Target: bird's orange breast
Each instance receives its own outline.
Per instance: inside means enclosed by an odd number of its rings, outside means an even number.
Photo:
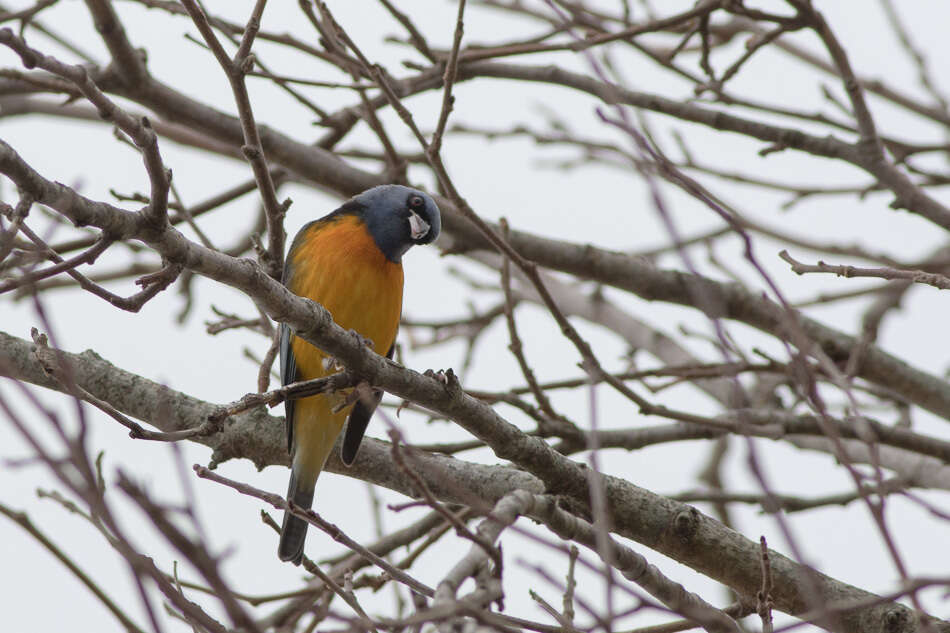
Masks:
[[[330,312],[335,322],[345,329],[351,329],[372,342],[377,353],[386,354],[395,339],[401,312],[403,288],[403,272],[401,264],[390,262],[379,249],[361,220],[354,216],[344,216],[310,226],[290,255],[291,274],[288,285],[290,291],[320,303]],[[325,353],[299,338],[294,338],[292,346],[296,359],[299,380],[312,379],[333,372],[324,367]]]

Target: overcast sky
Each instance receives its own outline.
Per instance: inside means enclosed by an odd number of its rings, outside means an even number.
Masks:
[[[550,161],[577,155],[568,149],[537,147],[529,140],[485,140],[450,135],[443,153],[459,191],[486,220],[506,217],[514,228],[612,249],[637,250],[669,241],[636,171],[596,165],[565,171],[550,168]],[[93,349],[113,364],[211,402],[229,402],[255,389],[257,366],[243,356],[246,347],[263,356],[269,341],[242,330],[206,336],[203,322],[215,318],[210,308],[251,316],[255,308],[242,294],[199,279],[191,315],[181,327],[173,321],[183,302],[173,287],[136,314],[121,313],[96,297],[76,291],[58,291],[45,302],[58,343],[69,352]],[[801,235],[870,246],[910,261],[946,241],[940,230],[913,215],[889,209],[887,195],[810,200],[783,211],[788,195],[706,180],[742,213]],[[31,117],[0,120],[0,136],[46,177],[74,186],[93,199],[111,200],[110,187],[125,194],[148,189],[140,159],[100,124]],[[8,631],[116,630],[116,623],[103,607],[19,527],[0,519],[0,603]],[[235,588],[251,595],[297,588],[303,572],[276,559],[276,537],[258,520],[259,503],[188,476],[214,548],[232,551],[224,567]],[[896,572],[862,505],[796,515],[790,524],[808,559],[831,576],[875,592],[895,589]],[[0,468],[0,499],[28,514],[121,602],[141,619],[128,571],[92,527],[55,504],[36,499],[35,488],[55,486],[42,467]],[[454,122],[493,128],[528,122],[542,129],[544,108],[555,112],[581,134],[618,139],[595,115],[596,101],[567,90],[486,80],[458,86]],[[233,113],[226,81],[214,59],[182,36],[195,31],[186,20],[118,2],[131,41],[149,51],[149,69],[159,78]],[[759,160],[761,144],[648,115],[653,130],[672,153],[671,129],[681,130],[693,154],[735,169],[752,167],[768,178],[813,185],[869,182],[863,172],[787,151]],[[472,291],[465,276],[496,285],[497,273],[458,257],[442,258],[436,248],[417,248],[406,257],[405,317],[428,320],[465,315],[468,302],[485,307],[497,302],[497,293]],[[898,47],[877,2],[819,2],[861,75],[883,78],[915,95],[921,94],[913,66]],[[939,376],[947,369],[946,298],[933,288],[919,288],[886,324],[882,347]],[[137,477],[160,500],[182,499],[171,448],[133,440],[113,421],[91,412],[91,446],[103,451],[107,478],[121,468]],[[693,487],[709,447],[695,443],[603,454],[601,466],[659,494]],[[735,81],[734,90],[797,108],[830,110],[814,73],[774,53],[762,53]],[[893,498],[888,516],[902,556],[916,575],[945,575],[950,563],[945,526],[917,505]],[[770,478],[778,492],[822,494],[848,490],[851,482],[830,457],[771,443],[762,445]],[[252,176],[247,165],[162,142],[162,152],[185,203],[194,203]],[[400,29],[374,2],[330,2],[330,7],[367,54],[402,76],[401,59],[416,59],[407,48],[382,42]],[[541,310],[527,306],[518,312],[527,354],[542,380],[578,376],[576,353]],[[324,473],[316,490],[315,509],[357,539],[371,538],[370,493],[361,481]],[[525,580],[509,585],[508,614],[545,619],[526,594],[530,584],[556,604],[559,594],[518,562],[542,563],[554,577],[563,577],[565,564],[518,535],[505,536],[509,570]],[[939,81],[948,50],[949,3],[905,0],[897,4],[919,47],[929,53]],[[522,381],[503,327],[493,327],[480,343],[465,386],[499,390]],[[250,83],[257,118],[307,142],[321,135],[312,114],[260,79]],[[755,252],[791,300],[871,284],[833,277],[796,277],[778,257],[775,243],[759,239]],[[648,59],[624,52],[616,58],[629,87],[678,99],[690,99],[692,87],[659,71]],[[610,290],[606,294],[639,317],[674,335],[680,325],[709,334],[711,324],[691,310],[642,301]],[[538,26],[475,6],[467,13],[466,43],[506,42]],[[46,23],[68,33],[102,61],[108,58],[82,2],[66,1],[42,13]],[[198,222],[219,246],[228,246],[251,224],[258,202],[248,195]],[[449,47],[456,11],[452,2],[402,3],[434,44]],[[338,197],[293,184],[281,191],[295,200],[287,218],[288,234],[339,205]],[[881,129],[915,141],[943,142],[937,129],[875,100],[871,101]],[[665,187],[677,229],[686,236],[721,225],[708,209]],[[464,349],[461,343],[417,350],[402,332],[403,362],[417,370],[461,365]],[[272,467],[258,473],[247,460],[222,464],[220,473],[281,494],[286,487],[287,469]],[[640,546],[633,546],[677,580],[720,605],[727,597],[711,581]],[[33,304],[0,297],[0,329],[23,339],[40,322]],[[264,16],[264,28],[314,38],[294,2],[272,2]],[[634,416],[629,404],[607,390],[598,390],[598,422],[605,427],[657,423]],[[404,412],[398,420],[408,441],[463,437],[451,426]],[[737,509],[737,525],[749,539],[764,533],[777,550],[789,552],[774,520],[751,509]],[[578,321],[609,369],[622,369],[626,345],[610,332]],[[331,80],[280,49],[259,41],[256,49],[267,63],[294,76]],[[123,517],[161,567],[170,570],[175,557],[133,510]],[[457,540],[424,556],[416,575],[434,585],[459,554]],[[842,302],[809,313],[841,330],[858,331],[862,304]],[[717,405],[691,388],[677,388],[664,395],[681,409],[713,414]],[[727,474],[731,488],[755,491],[744,461],[744,443],[735,440]],[[765,285],[741,258],[737,239],[717,254],[753,288]],[[0,424],[0,459],[20,459],[31,453],[6,421]],[[409,100],[418,121],[432,129],[441,97],[434,92]],[[578,420],[589,420],[589,401],[576,395],[555,398],[556,407]],[[729,324],[730,332],[781,357],[782,347],[744,326]],[[250,3],[208,0],[208,9],[244,22]],[[341,549],[312,528],[306,550],[315,560]],[[349,91],[313,91],[329,111],[355,102]],[[401,147],[415,149],[412,138],[388,109],[382,118]],[[32,420],[37,418],[9,382],[2,381],[0,395]],[[75,408],[65,400],[34,389],[44,403],[72,422]],[[921,430],[948,439],[947,423],[917,412]],[[71,62],[69,54],[28,29],[27,42]],[[184,464],[208,463],[209,450],[184,442]],[[360,598],[371,612],[389,610],[389,590]],[[382,511],[386,527],[422,516],[420,510]],[[530,60],[583,69],[583,59],[560,54]],[[374,148],[373,136],[360,128],[344,146]],[[595,605],[603,598],[600,586],[588,577],[580,589]],[[98,264],[106,270],[128,259],[118,246]],[[705,275],[725,277],[698,252],[695,261]],[[935,616],[950,617],[948,605],[927,594]],[[0,198],[11,203],[16,193],[8,181],[0,179]],[[717,360],[713,349],[696,339],[695,350],[707,360]],[[17,57],[0,49],[0,66],[19,68]],[[127,280],[108,287],[125,296],[136,290]],[[488,450],[463,455],[467,459],[495,462]],[[376,490],[383,503],[406,501],[397,494]],[[513,423],[528,424],[514,410],[500,409]],[[385,437],[385,427],[377,418],[368,434]],[[431,187],[429,176],[418,171],[413,179]],[[840,97],[841,87],[824,78],[823,83]],[[946,494],[923,495],[946,505]],[[814,37],[791,36],[814,47]],[[672,256],[660,265],[682,267]],[[61,227],[47,237],[67,235]]]

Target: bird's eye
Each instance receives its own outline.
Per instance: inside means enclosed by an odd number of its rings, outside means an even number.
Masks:
[[[410,208],[414,210],[422,209],[425,204],[423,198],[419,196],[413,196],[409,198],[408,204]]]

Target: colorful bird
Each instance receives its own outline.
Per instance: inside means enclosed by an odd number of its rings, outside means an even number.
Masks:
[[[401,311],[403,288],[402,256],[415,244],[428,244],[438,237],[441,227],[440,211],[428,194],[400,185],[382,185],[359,194],[328,215],[304,226],[294,239],[286,260],[282,281],[290,291],[323,305],[342,328],[355,331],[380,353],[392,357]],[[381,395],[378,391],[372,403],[362,399],[335,412],[347,395],[320,395],[286,402],[286,427],[292,466],[287,498],[299,506],[311,508],[316,481],[336,440],[346,422],[341,458],[346,465],[351,464]],[[323,377],[336,371],[332,357],[293,334],[287,325],[280,326],[280,363],[282,384]],[[281,560],[301,564],[308,523],[286,511],[283,521],[278,552]]]

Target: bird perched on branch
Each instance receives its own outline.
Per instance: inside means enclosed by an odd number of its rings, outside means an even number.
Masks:
[[[428,194],[400,185],[382,185],[359,194],[328,215],[304,226],[294,239],[284,266],[283,283],[290,291],[323,305],[339,326],[355,331],[377,351],[392,357],[401,311],[403,290],[402,256],[414,245],[431,243],[438,237],[441,227],[440,211]],[[334,443],[346,423],[341,458],[346,465],[353,463],[364,432],[382,394],[377,391],[372,398],[361,398],[349,405],[344,395],[320,395],[285,402],[288,445],[293,460],[287,498],[303,508],[311,508],[315,484]],[[296,336],[283,324],[280,333],[280,363],[282,384],[322,377],[335,372],[332,357]],[[286,511],[283,521],[278,552],[282,560],[301,564],[308,523]]]

